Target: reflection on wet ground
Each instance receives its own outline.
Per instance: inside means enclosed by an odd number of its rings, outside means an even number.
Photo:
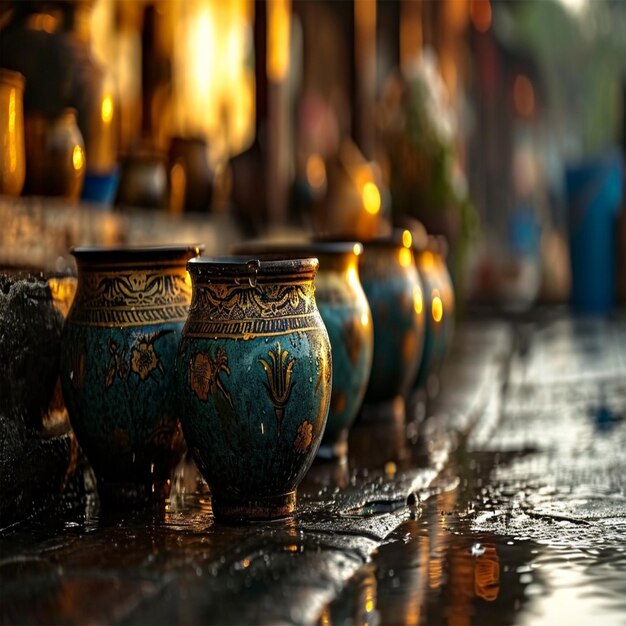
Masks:
[[[497,356],[509,336],[483,326],[464,333],[446,372],[448,388],[421,424],[360,424],[353,431],[348,465],[315,465],[302,487],[297,518],[285,522],[234,526],[214,524],[208,491],[192,465],[179,468],[171,499],[163,511],[101,512],[92,486],[60,502],[59,507],[0,534],[0,623],[237,624],[473,624],[626,624],[626,415],[626,324],[624,320],[606,324],[559,322],[519,329],[518,347],[508,362],[504,388]],[[470,405],[479,411],[472,428]]]
[[[503,396],[501,423],[487,442],[470,437],[457,451],[446,471],[448,485],[424,503],[420,516],[402,523],[377,552],[369,569],[360,573],[321,617],[322,624],[534,624],[626,624],[626,323],[610,325],[593,322],[559,322],[526,334],[525,349],[513,358]]]

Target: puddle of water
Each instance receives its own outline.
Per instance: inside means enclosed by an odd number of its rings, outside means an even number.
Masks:
[[[423,505],[421,518],[406,520],[379,550],[370,568],[359,574],[322,616],[320,624],[416,625],[420,624],[481,625],[626,624],[626,546],[623,540],[624,533],[615,531],[609,524],[588,526],[559,515],[530,515],[510,506],[519,493],[519,485],[502,481],[495,488],[488,480],[494,473],[495,454],[466,456],[462,468],[470,477],[461,480],[457,487],[433,497]],[[550,497],[558,501],[562,493],[550,491]],[[623,521],[624,508],[618,512]]]

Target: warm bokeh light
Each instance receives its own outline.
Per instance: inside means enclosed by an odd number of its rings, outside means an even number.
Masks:
[[[533,85],[527,76],[520,74],[516,76],[513,87],[513,100],[516,111],[523,117],[529,118],[533,115],[535,107],[535,97]]]
[[[354,265],[350,265],[347,271],[347,280],[348,284],[352,286],[353,288],[359,285],[359,281],[358,272]]]
[[[420,267],[424,272],[428,273],[432,271],[434,267],[435,263],[433,254],[429,251],[423,251],[420,257]]]
[[[371,214],[374,215],[379,212],[381,205],[381,197],[377,186],[373,182],[369,181],[363,185],[362,194],[363,205],[366,211]]]
[[[443,303],[441,298],[437,291],[435,290],[432,297],[431,310],[432,317],[435,322],[441,322],[443,315]]]
[[[315,189],[322,188],[326,181],[326,169],[324,161],[319,154],[311,154],[308,158],[306,164],[306,174],[307,180],[310,186]]]
[[[11,88],[9,96],[8,115],[8,135],[5,139],[5,145],[8,145],[9,149],[9,172],[13,174],[17,169],[17,141],[15,140],[16,134],[16,88]]]
[[[189,137],[198,136],[208,139],[210,161],[217,163],[245,149],[254,137],[254,71],[249,62],[252,44],[253,3],[249,0],[173,0],[174,46],[174,87],[173,134]]]
[[[363,327],[367,327],[370,323],[370,317],[368,313],[363,313],[361,316],[361,323]]]
[[[110,123],[113,117],[113,101],[110,95],[107,94],[103,99],[101,107],[101,118],[104,123]]]
[[[404,230],[402,234],[402,241],[403,245],[407,248],[411,248],[413,239],[412,238],[411,232],[408,230]]]
[[[398,255],[398,261],[401,267],[406,268],[410,267],[413,261],[411,250],[403,247],[399,250]]]
[[[43,12],[41,13],[35,13],[29,16],[27,20],[28,27],[30,30],[41,31],[51,34],[57,29],[58,21],[56,17],[48,13]]]
[[[355,243],[353,247],[353,252],[355,256],[359,256],[361,255],[363,251],[363,247],[362,244],[358,243]]]
[[[72,164],[75,170],[78,171],[82,169],[84,165],[84,153],[82,147],[78,145],[75,145],[72,152]]]
[[[266,5],[267,11],[267,40],[268,44],[267,57],[267,75],[269,80],[276,83],[281,82],[286,78],[289,70],[290,48],[290,32],[291,4],[290,0],[268,0]]]
[[[421,315],[423,310],[423,296],[422,291],[420,287],[416,286],[413,291],[413,299],[415,312],[419,315]]]
[[[490,0],[471,0],[470,7],[470,17],[473,25],[477,31],[484,33],[490,28],[492,20],[492,10]]]

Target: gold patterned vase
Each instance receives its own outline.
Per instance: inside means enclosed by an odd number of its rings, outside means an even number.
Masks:
[[[194,259],[188,265],[193,287],[193,297],[177,360],[178,383],[183,429],[187,444],[210,487],[214,514],[221,519],[247,520],[280,518],[294,513],[296,489],[314,458],[326,424],[331,392],[331,353],[328,335],[316,305],[313,285],[319,262],[315,259],[261,261],[247,257],[226,257],[221,259]]]
[[[359,279],[358,262],[363,247],[357,242],[280,243],[259,241],[249,241],[237,247],[237,251],[249,254],[257,254],[266,259],[316,257],[320,263],[316,281],[316,301],[331,342],[333,370],[331,400],[329,414],[321,445],[318,451],[318,458],[346,460],[348,449],[348,433],[361,407],[371,370],[373,347],[373,333],[370,309]]]
[[[201,252],[198,246],[101,249],[78,248],[72,251],[78,266],[77,292],[64,327],[61,354],[61,379],[64,398],[75,434],[94,470],[101,499],[113,505],[135,504],[169,494],[171,470],[180,458],[184,448],[174,381],[175,356],[191,298],[191,286],[186,270],[187,261]]]

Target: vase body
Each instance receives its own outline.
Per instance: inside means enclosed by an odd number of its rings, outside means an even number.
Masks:
[[[26,172],[25,193],[31,195],[60,196],[74,201],[80,196],[85,170],[85,153],[83,139],[76,122],[76,112],[72,109],[66,109],[58,117],[48,118],[41,114],[31,113],[25,117]]]
[[[414,379],[421,359],[424,331],[424,306],[422,285],[415,264],[412,249],[402,243],[401,235],[395,233],[392,237],[364,243],[364,252],[359,261],[361,281],[371,309],[374,329],[374,350],[372,370],[365,398],[366,403],[372,405],[391,402],[406,393]]]
[[[171,470],[180,458],[184,448],[175,389],[174,369],[176,353],[191,296],[191,290],[186,271],[186,261],[200,252],[198,246],[175,246],[158,248],[78,249],[74,251],[78,268],[77,292],[63,331],[61,358],[61,378],[64,397],[73,429],[95,472],[101,499],[114,504],[137,503],[169,493]]]
[[[356,417],[361,406],[371,371],[373,348],[373,331],[369,306],[359,279],[358,260],[362,252],[362,246],[354,242],[324,242],[293,244],[273,244],[269,242],[248,242],[237,248],[238,252],[260,255],[264,258],[291,258],[316,257],[320,264],[315,283],[315,296],[318,308],[330,339],[332,354],[332,391],[328,418],[317,457],[346,459],[348,432]]]
[[[0,74],[0,132],[1,136],[0,151],[0,194],[15,196],[19,196],[23,188],[25,175],[25,159],[23,105],[24,77],[17,72],[1,69]]]
[[[166,165],[164,156],[158,153],[138,150],[130,154],[122,161],[120,178],[115,201],[116,206],[162,209],[167,207],[168,191],[168,185]]]
[[[208,148],[205,139],[174,137],[171,142],[169,152],[170,184],[172,188],[172,197],[176,206],[172,207],[175,212],[209,212],[213,193],[213,176],[208,159]]]
[[[241,520],[278,518],[291,514],[295,506],[295,491],[314,458],[325,427],[330,400],[332,371],[330,343],[314,297],[314,279],[318,264],[315,259],[260,261],[242,257],[226,257],[222,259],[197,259],[188,264],[193,286],[193,297],[177,360],[178,385],[181,402],[183,430],[187,444],[210,487],[214,514],[219,518]]]
[[[425,250],[415,250],[417,267],[423,284],[425,308],[425,329],[423,353],[419,369],[412,388],[426,388],[430,376],[438,376],[451,343],[454,329],[454,310],[455,302],[451,279],[443,257],[439,250],[431,243]]]

